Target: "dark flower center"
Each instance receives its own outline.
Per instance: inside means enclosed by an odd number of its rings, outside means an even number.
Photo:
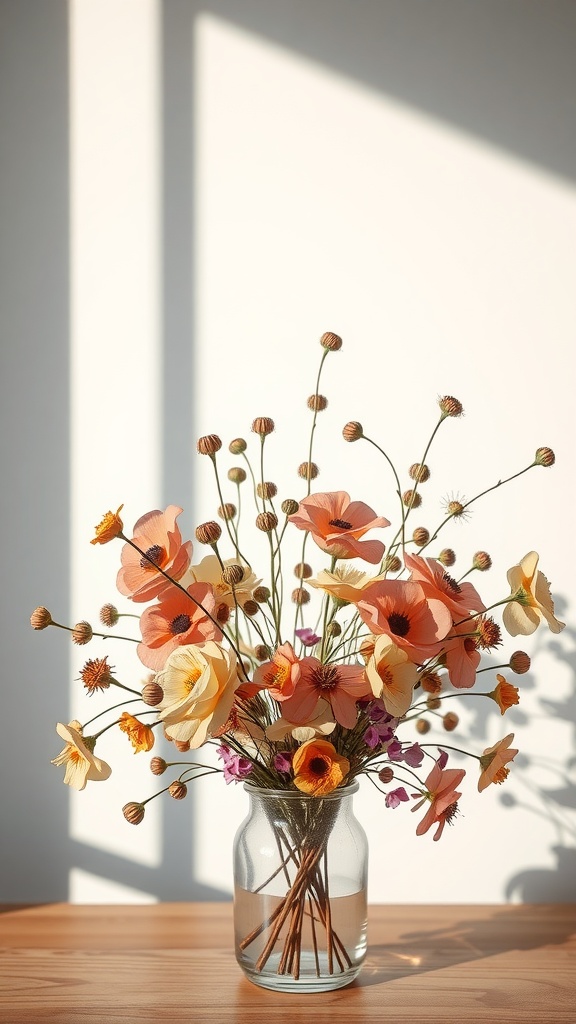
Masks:
[[[340,528],[338,529],[348,530],[352,529],[352,524],[344,520],[338,518],[329,521],[329,525],[335,527]]]
[[[140,566],[145,569],[152,568],[151,562],[155,564],[153,565],[159,566],[164,555],[164,549],[159,545],[153,545],[148,549],[140,560]]]
[[[339,679],[338,669],[334,666],[322,665],[312,671],[312,681],[317,688],[324,691],[332,691],[337,687]]]
[[[170,624],[170,630],[174,635],[186,632],[189,628],[191,623],[190,617],[186,614],[182,613],[175,617]]]
[[[457,582],[446,572],[443,575],[443,581],[447,589],[451,590],[454,594],[461,594],[461,588]]]
[[[329,766],[327,761],[320,756],[316,756],[311,759],[308,766],[311,773],[319,777],[325,774]]]
[[[388,622],[391,632],[396,635],[402,637],[406,636],[408,634],[410,627],[410,621],[406,615],[398,612],[392,612],[388,618]]]

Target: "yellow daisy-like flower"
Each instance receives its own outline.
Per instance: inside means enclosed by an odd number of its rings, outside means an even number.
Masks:
[[[348,759],[338,754],[333,744],[328,741],[319,739],[311,739],[300,746],[295,752],[292,763],[294,775],[294,782],[297,788],[306,794],[321,797],[327,795],[342,784],[350,769],[350,763]]]
[[[119,515],[123,507],[123,503],[115,513],[109,511],[105,513],[100,523],[95,527],[96,535],[91,541],[91,544],[105,544],[119,536],[123,530],[123,522]]]
[[[503,623],[510,636],[528,635],[534,632],[544,618],[552,632],[559,633],[566,625],[554,617],[554,605],[548,581],[541,571],[537,571],[539,556],[535,551],[531,551],[520,562],[508,571],[507,578],[511,588],[511,597],[503,612]]]
[[[108,764],[94,755],[93,750],[94,742],[92,738],[82,737],[82,728],[80,722],[74,720],[67,725],[58,722],[56,729],[59,736],[66,741],[66,746],[56,758],[52,759],[51,763],[57,766],[65,765],[64,783],[79,791],[85,788],[87,781],[102,781],[108,778],[112,772]]]
[[[134,749],[135,754],[142,751],[146,752],[151,750],[154,744],[155,737],[151,727],[145,724],[127,712],[123,712],[119,721],[119,726],[122,731],[127,734]]]

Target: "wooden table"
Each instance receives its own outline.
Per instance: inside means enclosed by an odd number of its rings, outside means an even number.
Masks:
[[[378,906],[370,908],[369,953],[360,978],[345,990],[313,995],[279,994],[255,987],[245,979],[237,967],[232,950],[231,904],[175,904],[144,906],[82,906],[66,904],[0,907],[0,1024],[124,1024],[128,1022],[207,1022],[221,1024],[337,1024],[341,1022],[409,1022],[528,1024],[576,1024],[576,907],[563,905],[443,906]]]

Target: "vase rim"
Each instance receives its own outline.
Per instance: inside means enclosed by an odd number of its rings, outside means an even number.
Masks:
[[[337,799],[354,795],[359,789],[359,783],[357,779],[343,787],[337,788],[323,796],[317,796],[305,793],[297,789],[276,789],[257,786],[248,782],[244,782],[244,790],[250,795],[273,798],[318,801]]]

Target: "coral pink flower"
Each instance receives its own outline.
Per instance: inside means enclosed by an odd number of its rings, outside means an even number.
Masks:
[[[124,545],[121,556],[122,566],[117,575],[117,589],[124,595],[138,603],[152,600],[171,587],[171,583],[158,571],[158,567],[168,574],[176,581],[180,580],[190,563],[192,545],[190,541],[183,544],[179,528],[176,524],[176,518],[183,510],[178,507],[170,504],[163,513],[157,510],[148,513],[141,517],[135,525],[132,541],[147,557],[143,556],[129,544]]]
[[[469,688],[474,685],[478,666],[481,660],[481,654],[477,647],[476,638],[473,634],[475,630],[475,624],[472,620],[454,626],[445,640],[443,645],[444,649],[445,662],[451,684],[457,688]]]
[[[388,634],[397,646],[406,652],[411,661],[421,664],[428,658],[439,652],[438,642],[444,639],[452,626],[451,613],[443,600],[427,595],[421,584],[402,580],[389,580],[376,583],[366,588],[357,606],[362,619],[375,634]]]
[[[253,676],[253,683],[259,687],[268,689],[272,697],[278,701],[285,701],[292,696],[301,674],[300,661],[296,655],[291,644],[287,642],[278,647],[271,661],[265,662],[256,669]]]
[[[404,558],[406,568],[411,570],[410,580],[422,584],[426,593],[438,598],[444,602],[450,610],[454,621],[465,618],[473,611],[479,612],[484,611],[485,607],[478,593],[472,584],[468,582],[458,584],[446,571],[444,566],[435,559],[405,553]]]
[[[283,716],[291,722],[305,724],[310,720],[320,698],[326,699],[330,704],[336,721],[346,728],[353,728],[357,720],[357,712],[356,701],[374,695],[363,665],[323,664],[316,657],[305,657],[300,661],[301,676],[292,696],[283,705]]]
[[[491,747],[485,749],[479,760],[481,772],[478,782],[478,791],[482,792],[491,784],[502,784],[509,775],[509,769],[505,766],[514,759],[519,750],[510,746],[514,738],[513,732]]]
[[[382,558],[385,548],[381,541],[363,541],[359,540],[367,531],[375,527],[385,527],[391,524],[384,517],[380,517],[365,503],[357,501],[351,503],[349,493],[342,491],[313,494],[300,502],[298,512],[287,518],[298,528],[310,532],[317,545],[334,557],[340,559],[359,557],[371,563],[377,563]]]
[[[434,841],[439,840],[446,823],[450,823],[457,811],[457,802],[461,795],[455,788],[462,780],[466,771],[462,769],[444,769],[448,757],[444,751],[438,759],[425,782],[426,792],[412,810],[416,811],[428,800],[431,804],[422,820],[418,825],[416,831],[416,835],[424,835],[434,823],[438,823],[438,827],[433,837]],[[422,794],[411,794],[416,799]]]
[[[219,641],[223,637],[221,631],[196,602],[200,603],[214,617],[216,612],[216,604],[212,586],[204,583],[196,583],[189,586],[186,592],[190,597],[176,588],[161,595],[159,603],[145,609],[140,618],[142,641],[137,648],[138,656],[145,666],[156,672],[163,670],[168,655],[178,646],[203,642],[209,640]]]

